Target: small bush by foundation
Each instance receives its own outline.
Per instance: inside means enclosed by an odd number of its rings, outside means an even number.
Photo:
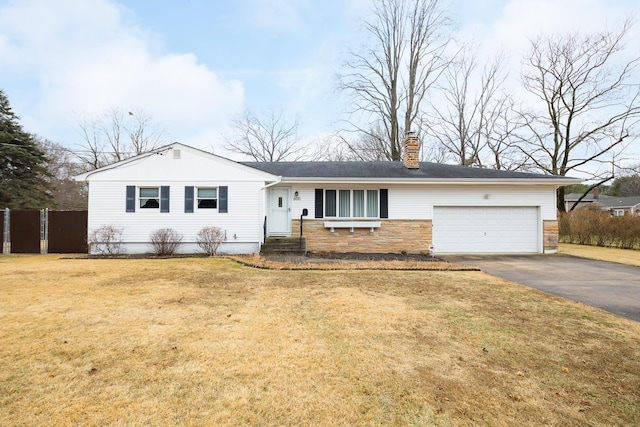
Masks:
[[[122,236],[124,231],[122,227],[111,225],[103,225],[90,232],[88,241],[90,250],[90,253],[95,253],[101,255],[119,255],[122,251]]]
[[[198,233],[196,237],[197,244],[205,253],[211,256],[216,255],[219,245],[226,239],[224,231],[217,227],[212,226],[210,227],[203,227]]]
[[[174,255],[182,243],[183,236],[175,230],[171,228],[163,228],[152,233],[150,237],[154,254],[161,256]]]

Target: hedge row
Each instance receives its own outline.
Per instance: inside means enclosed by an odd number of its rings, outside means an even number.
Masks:
[[[607,212],[588,210],[580,210],[562,214],[559,219],[559,227],[560,241],[564,243],[571,243],[628,249],[640,249],[640,217],[625,216],[621,217],[613,217]]]

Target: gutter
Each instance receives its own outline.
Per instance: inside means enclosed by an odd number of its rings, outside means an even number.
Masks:
[[[278,184],[282,182],[282,176],[278,176],[277,179],[277,180],[270,184],[268,184],[261,188],[262,190],[269,188]]]
[[[383,184],[406,185],[497,185],[555,185],[560,186],[569,185],[581,182],[582,180],[578,178],[524,178],[518,179],[500,178],[486,179],[470,178],[448,179],[444,178],[426,179],[422,180],[414,179],[409,180],[401,178],[396,179],[366,178],[351,178],[347,177],[327,178],[316,178],[285,178],[278,181],[279,182],[289,184],[333,184],[337,183],[346,184]]]

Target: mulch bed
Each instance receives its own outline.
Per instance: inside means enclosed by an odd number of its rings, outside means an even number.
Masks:
[[[476,267],[454,264],[429,255],[413,254],[379,253],[309,253],[305,255],[285,255],[281,254],[244,256],[228,256],[228,258],[249,267],[279,270],[420,270],[443,271],[480,271]]]
[[[382,253],[361,253],[357,252],[341,253],[330,253],[326,252],[320,253],[312,253],[310,252],[305,255],[286,255],[282,254],[266,255],[261,255],[264,259],[276,262],[307,263],[335,263],[336,261],[346,263],[383,261],[442,262],[446,261],[429,255],[421,254]]]

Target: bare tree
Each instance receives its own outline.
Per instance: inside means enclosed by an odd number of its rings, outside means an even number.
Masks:
[[[587,173],[601,184],[613,178],[611,163],[613,158],[623,160],[625,150],[633,140],[633,133],[637,128],[640,111],[640,86],[638,82],[637,68],[640,58],[636,56],[629,58],[624,55],[626,41],[630,36],[632,21],[627,19],[617,31],[605,31],[589,35],[571,34],[541,37],[531,42],[530,50],[522,77],[525,89],[540,101],[540,109],[520,112],[528,132],[520,135],[522,141],[519,148],[538,169],[551,174],[564,176],[571,173]],[[557,206],[560,211],[564,211],[564,188],[559,188]]]
[[[504,56],[500,53],[490,60],[480,71],[477,58],[467,51],[450,64],[443,74],[443,84],[440,88],[445,101],[434,106],[430,119],[430,126],[427,132],[445,151],[447,160],[466,166],[488,167],[498,169],[517,169],[521,163],[516,162],[510,140],[510,135],[518,125],[512,111],[513,100],[504,90],[506,74],[502,72],[504,68]]]
[[[403,134],[409,130],[420,131],[416,127],[421,113],[421,105],[429,89],[447,64],[444,53],[449,40],[443,34],[448,22],[439,0],[376,0],[372,9],[372,18],[363,25],[373,43],[359,52],[351,52],[345,66],[345,72],[339,76],[339,88],[350,95],[352,103],[347,123],[352,128],[365,135],[376,147],[379,141],[384,141],[386,148],[375,155],[391,160],[401,160]]]
[[[337,131],[325,135],[310,144],[311,148],[307,153],[305,159],[309,161],[344,161],[357,160],[357,157],[351,149],[347,139],[342,131]]]
[[[53,198],[53,202],[56,208],[64,210],[87,210],[88,196],[87,187],[85,183],[77,182],[73,179],[74,176],[83,172],[83,165],[78,163],[73,151],[62,145],[45,139],[34,137],[39,148],[45,153],[47,160],[47,168],[50,174],[50,185]]]
[[[256,161],[273,162],[289,160],[294,161],[299,160],[305,155],[306,149],[299,140],[297,133],[299,124],[297,119],[290,121],[285,117],[282,111],[270,110],[261,118],[252,112],[247,110],[233,119],[231,125],[233,135],[225,138],[227,150],[244,155]]]
[[[140,109],[135,109],[125,112],[116,108],[111,108],[96,117],[88,117],[82,120],[78,126],[83,140],[83,145],[75,152],[80,161],[89,169],[93,169],[153,150],[164,143],[164,132],[154,120],[151,115]]]

